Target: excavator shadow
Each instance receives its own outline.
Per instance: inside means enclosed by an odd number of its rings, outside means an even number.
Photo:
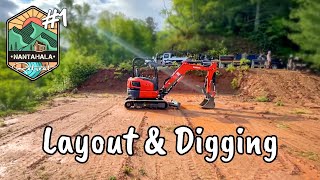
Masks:
[[[283,121],[287,122],[294,121],[299,121],[303,120],[299,117],[290,115],[282,115],[270,112],[266,114],[265,113],[250,111],[245,111],[237,110],[237,111],[224,108],[207,109],[203,109],[199,106],[199,110],[193,109],[188,109],[182,106],[178,110],[177,108],[161,109],[163,110],[155,109],[130,109],[130,111],[137,111],[148,112],[166,116],[169,115],[173,116],[177,116],[191,119],[193,121],[197,121],[197,119],[204,119],[207,121],[218,121],[222,123],[230,124],[234,123],[238,124],[245,124],[249,123],[254,120],[271,121]]]
[[[245,111],[237,110],[222,108],[217,108],[209,110],[204,110],[199,107],[199,110],[192,110],[181,107],[180,110],[182,111],[182,115],[187,117],[190,118],[207,118],[208,120],[213,119],[220,120],[224,122],[235,123],[233,122],[242,123],[249,123],[250,120],[255,120],[272,121],[276,120],[287,121],[301,121],[301,118],[296,116],[290,115],[283,115],[270,112],[266,113],[257,112],[253,111]]]

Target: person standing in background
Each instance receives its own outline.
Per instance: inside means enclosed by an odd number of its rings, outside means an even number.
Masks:
[[[271,51],[268,51],[267,55],[266,68],[269,69],[271,65]]]
[[[266,61],[266,59],[263,52],[260,52],[260,54],[258,58],[259,66],[259,68],[261,68],[265,65]]]
[[[247,59],[248,54],[246,52],[242,53],[241,59],[242,58],[243,59]]]

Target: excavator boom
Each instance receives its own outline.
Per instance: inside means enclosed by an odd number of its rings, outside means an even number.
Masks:
[[[196,70],[201,71],[207,71],[207,76],[206,74],[205,80],[204,87],[201,89],[205,96],[204,100],[200,103],[201,106],[206,109],[210,109],[214,108],[215,104],[214,102],[215,90],[215,75],[217,68],[217,64],[213,63],[209,66],[204,66],[199,64],[195,64],[198,62],[184,62],[169,78],[165,80],[163,87],[159,90],[159,97],[162,98],[169,93],[174,86],[181,80],[188,71],[192,71]]]

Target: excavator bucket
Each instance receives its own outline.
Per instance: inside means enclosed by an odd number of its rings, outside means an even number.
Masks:
[[[204,95],[205,95],[205,99],[199,104],[201,105],[203,109],[211,109],[215,108],[215,106],[214,97],[213,97],[207,93],[205,92],[205,88],[203,88],[205,87],[201,88]]]
[[[203,109],[211,109],[215,108],[215,104],[214,99],[213,97],[209,97],[208,99],[207,97],[199,104],[201,105]]]
[[[208,101],[206,98],[200,103],[200,107],[201,106],[205,105]]]

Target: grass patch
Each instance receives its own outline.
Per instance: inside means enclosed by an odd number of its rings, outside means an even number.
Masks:
[[[132,173],[133,169],[132,167],[126,166],[125,166],[123,170],[123,171],[126,175],[130,175]]]
[[[288,125],[283,122],[281,122],[277,124],[276,123],[276,127],[282,129],[287,129],[290,127]]]
[[[165,127],[165,130],[169,132],[172,132],[175,127]]]
[[[6,124],[3,119],[0,119],[0,127],[5,127],[6,125]]]
[[[292,112],[295,114],[299,114],[297,115],[302,114],[307,114],[307,111],[303,109],[296,109]]]
[[[299,153],[298,151],[298,155],[302,157],[306,158],[313,161],[319,161],[320,159],[319,160],[319,155],[317,153],[309,151],[307,152],[300,151]]]
[[[115,180],[118,179],[114,176],[111,176],[110,175],[109,180]]]
[[[275,105],[278,106],[284,106],[284,103],[280,100],[276,102]]]
[[[0,119],[1,117],[5,117],[21,114],[28,114],[36,112],[38,107],[42,105],[40,103],[38,104],[34,107],[30,107],[23,110],[11,110],[11,109],[3,111],[0,112]]]
[[[268,102],[271,100],[266,96],[259,96],[254,99],[258,102]]]
[[[39,179],[44,180],[48,180],[50,178],[50,174],[49,173],[45,171],[45,167],[43,166],[41,166],[37,171],[36,173]]]
[[[146,171],[142,168],[140,169],[139,170],[140,175],[145,176],[147,175]]]

